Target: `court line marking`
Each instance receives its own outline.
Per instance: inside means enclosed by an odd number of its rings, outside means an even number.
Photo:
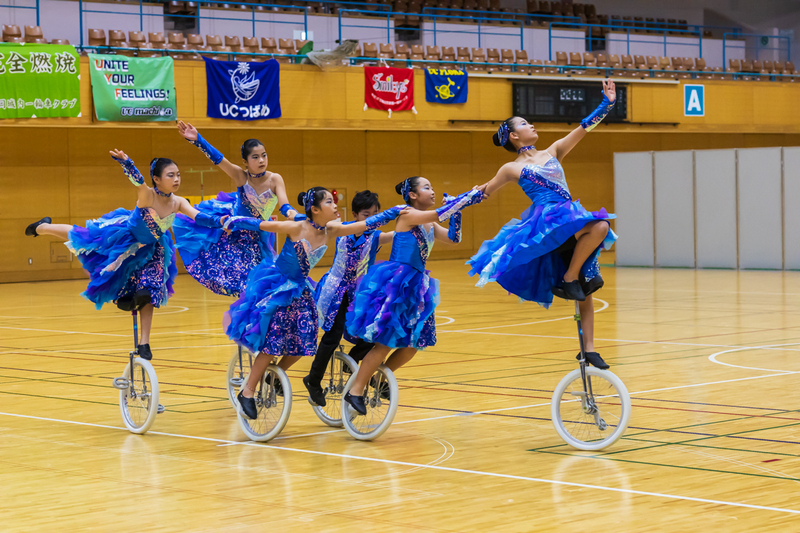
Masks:
[[[785,374],[795,374],[800,373],[800,371],[778,370],[744,366],[727,363],[718,360],[717,357],[724,354],[748,350],[761,349],[781,350],[780,347],[787,346],[796,346],[800,343],[787,343],[785,344],[777,344],[760,346],[746,347],[740,347],[722,351],[709,355],[708,360],[714,363],[735,368],[771,372],[781,372]],[[793,352],[797,350],[789,350]]]
[[[245,442],[244,445],[260,447],[268,449],[362,461],[387,464],[462,474],[466,474],[520,481],[527,481],[559,486],[565,486],[652,497],[752,509],[800,515],[800,510],[782,508],[735,502],[628,489],[540,478],[466,469],[429,464],[423,464],[318,451],[267,445],[253,442]],[[11,413],[0,412],[1,416],[20,418],[85,426],[128,431],[126,427],[121,427]],[[151,431],[147,434],[217,443],[233,443],[234,441],[189,435]]]
[[[443,326],[451,324],[456,321],[454,320],[456,319],[438,314],[435,315],[435,316],[437,324],[435,325],[439,326]],[[449,321],[442,324],[438,324],[438,319],[441,319],[439,318],[443,318],[448,320]]]

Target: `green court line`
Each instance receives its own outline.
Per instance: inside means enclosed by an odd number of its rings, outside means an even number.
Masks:
[[[773,476],[771,475],[713,469],[708,468],[694,467],[670,464],[665,464],[642,461],[637,461],[625,459],[613,458],[605,456],[588,455],[583,457],[598,460],[604,460],[650,466],[657,466],[669,468],[674,468],[705,472],[719,473],[771,479],[775,479],[787,481],[800,481],[800,478]],[[572,456],[572,454],[553,452],[539,452],[553,455],[568,456]]]
[[[791,457],[797,457],[797,454],[785,453],[771,451],[753,450],[749,449],[733,448],[687,443],[679,443],[680,445],[692,447],[711,449],[718,450],[733,451],[758,454],[773,455]],[[622,437],[623,440],[636,440],[646,442],[653,442],[657,443],[661,441],[652,441],[645,439],[629,439],[625,437]],[[671,444],[677,444],[676,442]]]
[[[757,415],[743,415],[739,417],[724,420],[712,421],[706,422],[683,426],[679,426],[670,428],[648,430],[637,433],[626,435],[627,437],[631,437],[667,431],[674,431],[722,423],[757,418]],[[794,413],[799,412],[796,410],[776,410],[775,415],[779,414]]]

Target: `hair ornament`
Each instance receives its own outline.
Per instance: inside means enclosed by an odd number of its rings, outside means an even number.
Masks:
[[[508,141],[510,132],[507,124],[504,120],[500,126],[497,133],[499,141],[501,146],[505,146]]]
[[[406,178],[403,182],[401,188],[401,193],[403,198],[406,203],[410,203],[410,199],[411,185],[410,178]]]
[[[151,163],[150,166],[150,175],[152,179],[154,176],[155,169],[159,158],[154,158]]]
[[[310,212],[311,208],[313,207],[315,195],[314,192],[314,186],[312,188],[305,192],[303,198],[303,202],[304,208],[306,212]]]

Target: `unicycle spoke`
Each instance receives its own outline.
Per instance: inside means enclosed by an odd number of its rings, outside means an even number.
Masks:
[[[333,427],[341,427],[341,403],[346,385],[351,375],[357,370],[358,366],[352,358],[341,351],[336,351],[333,356],[321,383],[325,397],[326,406],[319,406],[312,403],[315,414],[326,424]]]
[[[383,434],[391,424],[397,411],[398,401],[398,391],[396,379],[390,369],[382,364],[372,376],[364,390],[364,399],[367,411],[366,415],[360,415],[345,402],[342,406],[343,423],[349,434],[359,440],[372,440]],[[347,386],[352,386],[352,378]]]
[[[241,428],[252,441],[267,441],[278,435],[288,420],[291,407],[291,386],[285,372],[274,365],[270,365],[262,379],[257,386],[254,396],[257,412],[257,419],[251,419],[241,413],[237,414]]]

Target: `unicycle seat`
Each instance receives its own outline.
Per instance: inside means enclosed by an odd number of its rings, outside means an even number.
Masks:
[[[143,307],[151,302],[151,296],[149,291],[145,290],[140,290],[134,293],[126,295],[117,299],[116,304],[120,310],[130,312],[139,310]]]

